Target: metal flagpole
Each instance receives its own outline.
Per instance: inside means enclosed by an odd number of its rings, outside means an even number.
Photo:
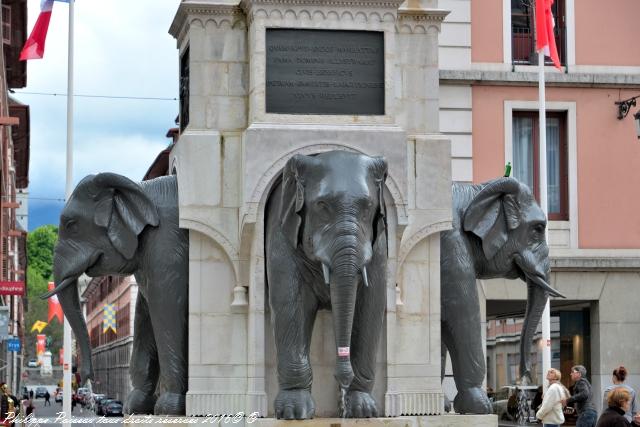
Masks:
[[[74,31],[74,0],[69,0],[69,18],[68,41],[68,59],[67,102],[67,134],[66,157],[66,201],[70,198],[73,188],[73,96],[74,90],[73,85],[74,53],[73,49]],[[65,415],[65,419],[69,420],[71,416],[71,396],[72,382],[71,378],[72,362],[72,333],[70,325],[65,315],[64,320],[64,332],[63,377],[63,411]],[[62,424],[66,427],[70,427],[71,423],[66,421]]]
[[[540,204],[546,218],[548,218],[547,174],[546,124],[545,87],[545,79],[544,70],[545,56],[543,51],[538,51],[538,58],[539,82],[539,184]],[[544,380],[546,373],[551,367],[551,352],[550,321],[550,305],[549,298],[547,298],[541,321],[542,325],[542,358],[543,388],[546,392],[547,386]],[[545,232],[545,239],[548,243],[548,226]]]

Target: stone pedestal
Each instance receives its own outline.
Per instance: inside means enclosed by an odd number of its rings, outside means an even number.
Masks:
[[[496,415],[442,415],[440,416],[416,416],[389,418],[352,419],[334,418],[328,418],[299,421],[295,420],[291,421],[279,420],[271,418],[245,419],[236,419],[230,418],[219,421],[213,417],[168,418],[165,423],[160,417],[133,416],[125,419],[124,425],[128,427],[144,424],[152,424],[160,427],[165,426],[183,427],[197,425],[210,425],[242,427],[372,427],[498,427],[498,419]]]
[[[449,141],[438,132],[438,27],[447,13],[434,8],[436,2],[427,0],[338,0],[330,2],[319,0],[183,0],[170,30],[176,39],[181,56],[188,59],[188,121],[171,155],[171,166],[179,178],[180,226],[190,229],[189,389],[187,397],[187,415],[253,413],[273,417],[273,401],[278,390],[264,266],[264,207],[270,191],[287,160],[296,153],[312,154],[330,150],[344,150],[385,157],[390,165],[385,192],[389,238],[386,317],[378,358],[375,395],[380,412],[387,416],[442,414],[443,396],[440,381],[440,330],[439,233],[451,227],[451,165]],[[266,32],[270,28],[374,31],[384,35],[384,115],[316,114],[275,114],[266,111]],[[313,394],[316,401],[316,418],[337,415],[337,384],[333,378],[335,352],[330,313],[321,313],[316,321],[311,354],[314,375]],[[359,423],[339,419],[334,424]],[[367,423],[396,423],[393,419]],[[328,424],[328,419],[308,422]]]

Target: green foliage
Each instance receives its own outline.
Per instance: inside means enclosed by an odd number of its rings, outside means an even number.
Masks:
[[[33,325],[37,320],[47,321],[48,311],[48,300],[42,300],[40,296],[48,291],[48,281],[52,281],[53,257],[53,251],[57,238],[57,227],[52,225],[45,225],[38,228],[28,234],[27,243],[28,266],[27,271],[27,287],[28,309],[24,314],[25,324],[25,351],[27,360],[36,358],[36,339],[37,331],[30,332]],[[63,327],[55,317],[52,322],[41,332],[52,338],[52,342],[48,349],[52,352],[54,365],[58,360],[57,355],[59,350],[63,345]]]
[[[46,280],[52,280],[53,256],[53,249],[57,240],[57,236],[58,230],[56,226],[52,225],[44,225],[29,233],[27,239],[27,250],[28,266],[32,268]]]

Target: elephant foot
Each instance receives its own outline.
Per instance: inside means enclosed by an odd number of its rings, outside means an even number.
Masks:
[[[165,392],[161,394],[156,403],[154,409],[154,415],[185,415],[186,409],[186,400],[185,395],[176,393]]]
[[[488,414],[492,413],[492,406],[487,396],[485,391],[477,387],[473,387],[468,389],[459,390],[454,400],[454,408],[457,413],[464,414]]]
[[[126,400],[124,407],[124,412],[127,414],[153,414],[156,401],[155,396],[147,394],[138,389],[133,389],[129,394]]]
[[[296,389],[292,390],[280,390],[275,401],[275,411],[277,419],[285,419],[289,420],[296,419],[310,419],[314,417],[315,411],[315,403],[309,390],[301,389]]]
[[[378,416],[378,412],[376,403],[373,397],[368,393],[360,391],[351,390],[346,393],[344,400],[344,407],[342,416],[348,418],[369,418]]]

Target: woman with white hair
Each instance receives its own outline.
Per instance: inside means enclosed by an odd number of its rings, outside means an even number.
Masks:
[[[569,392],[560,381],[561,377],[561,373],[556,369],[552,368],[548,370],[546,377],[549,386],[545,394],[544,393],[542,404],[536,414],[536,418],[542,421],[544,427],[557,427],[565,422],[562,404],[562,400],[571,397]]]

